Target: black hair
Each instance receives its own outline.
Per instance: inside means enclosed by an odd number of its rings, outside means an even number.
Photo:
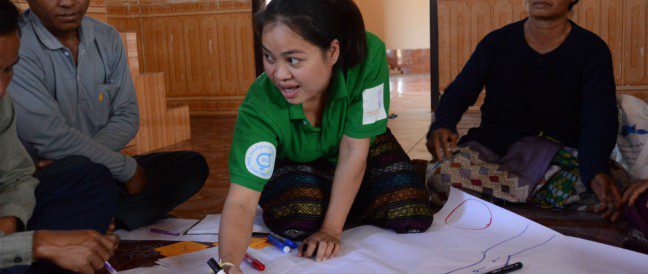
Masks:
[[[4,36],[9,35],[15,33],[19,33],[19,27],[20,13],[17,7],[9,0],[0,0],[0,36]]]
[[[279,22],[284,24],[306,40],[324,50],[329,50],[332,40],[337,39],[340,45],[340,57],[336,65],[346,70],[362,62],[367,56],[367,46],[364,22],[360,10],[352,0],[273,0],[265,9],[258,12],[254,18],[255,33],[260,38],[266,25]]]
[[[572,9],[580,0],[576,0],[572,1],[569,5],[569,10],[571,11]]]

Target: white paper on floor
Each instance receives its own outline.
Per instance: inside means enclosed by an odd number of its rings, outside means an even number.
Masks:
[[[178,241],[214,242],[218,241],[217,235],[187,235],[185,234],[192,226],[199,221],[194,219],[188,219],[168,218],[159,221],[155,224],[137,229],[132,231],[120,230],[115,231],[115,234],[119,235],[122,240],[143,240]],[[178,236],[156,233],[150,231],[151,228],[163,230],[181,234]]]
[[[248,250],[268,268],[263,272],[258,272],[246,264],[242,265],[246,273],[467,273],[483,273],[516,262],[522,262],[524,267],[514,273],[648,273],[648,256],[638,253],[577,238],[566,236],[506,210],[452,188],[448,202],[435,216],[434,224],[428,232],[417,234],[396,234],[390,231],[372,226],[362,226],[344,232],[342,237],[343,251],[339,257],[323,262],[300,258],[293,254],[283,254],[274,247],[267,247],[261,250]],[[160,260],[159,263],[180,273],[210,273],[206,261],[211,257],[217,258],[217,248],[206,250]]]
[[[190,235],[213,234],[218,234],[220,226],[221,214],[209,214],[202,220],[197,224],[190,229],[186,234]],[[255,216],[253,224],[253,233],[269,233],[270,231],[265,225],[263,221],[262,213],[262,209],[258,206]]]
[[[159,265],[151,267],[143,267],[117,272],[120,274],[177,274],[177,273],[166,267]]]

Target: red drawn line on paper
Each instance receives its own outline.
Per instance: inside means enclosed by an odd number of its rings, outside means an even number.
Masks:
[[[492,213],[491,209],[488,206],[488,205],[483,202],[479,200],[473,199],[467,199],[469,200],[465,200],[452,210],[445,219],[446,224],[456,228],[470,230],[482,230],[486,229],[491,226],[493,220]],[[462,227],[454,225],[448,222],[450,218],[455,212],[457,210],[465,203],[469,201],[474,201],[478,202],[482,204],[488,209],[489,215],[489,222],[482,227],[480,228],[474,228]]]

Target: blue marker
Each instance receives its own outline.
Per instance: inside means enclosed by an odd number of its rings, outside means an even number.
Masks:
[[[268,241],[269,242],[279,249],[282,250],[283,253],[288,253],[292,250],[291,249],[287,244],[280,240],[276,238],[271,235],[268,235],[267,239]]]
[[[271,232],[269,235],[270,235],[276,239],[277,239],[283,242],[288,245],[291,249],[295,249],[298,248],[298,245],[292,241],[286,238],[280,236]]]

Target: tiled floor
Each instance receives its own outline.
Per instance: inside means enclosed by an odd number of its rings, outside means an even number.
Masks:
[[[203,189],[191,199],[174,210],[173,214],[180,217],[191,218],[201,218],[207,214],[220,213],[222,208],[228,187],[229,181],[227,162],[235,122],[235,118],[193,118],[191,122],[193,139],[164,149],[165,150],[193,150],[204,154],[210,166],[210,175]],[[431,159],[431,155],[427,151],[425,144],[425,136],[431,120],[430,101],[430,80],[429,75],[393,75],[391,79],[391,102],[390,113],[396,113],[397,117],[389,121],[388,126],[412,159]],[[458,129],[461,134],[465,133],[468,128],[479,123],[479,112],[469,111],[460,124]]]
[[[396,113],[398,117],[389,121],[388,126],[411,158],[416,159],[431,160],[432,156],[428,151],[425,144],[427,139],[425,137],[432,120],[430,90],[430,79],[429,75],[396,75],[391,77],[391,102],[390,113]],[[460,135],[466,134],[469,128],[479,125],[480,121],[480,112],[471,108],[464,116],[459,124],[457,129]]]

